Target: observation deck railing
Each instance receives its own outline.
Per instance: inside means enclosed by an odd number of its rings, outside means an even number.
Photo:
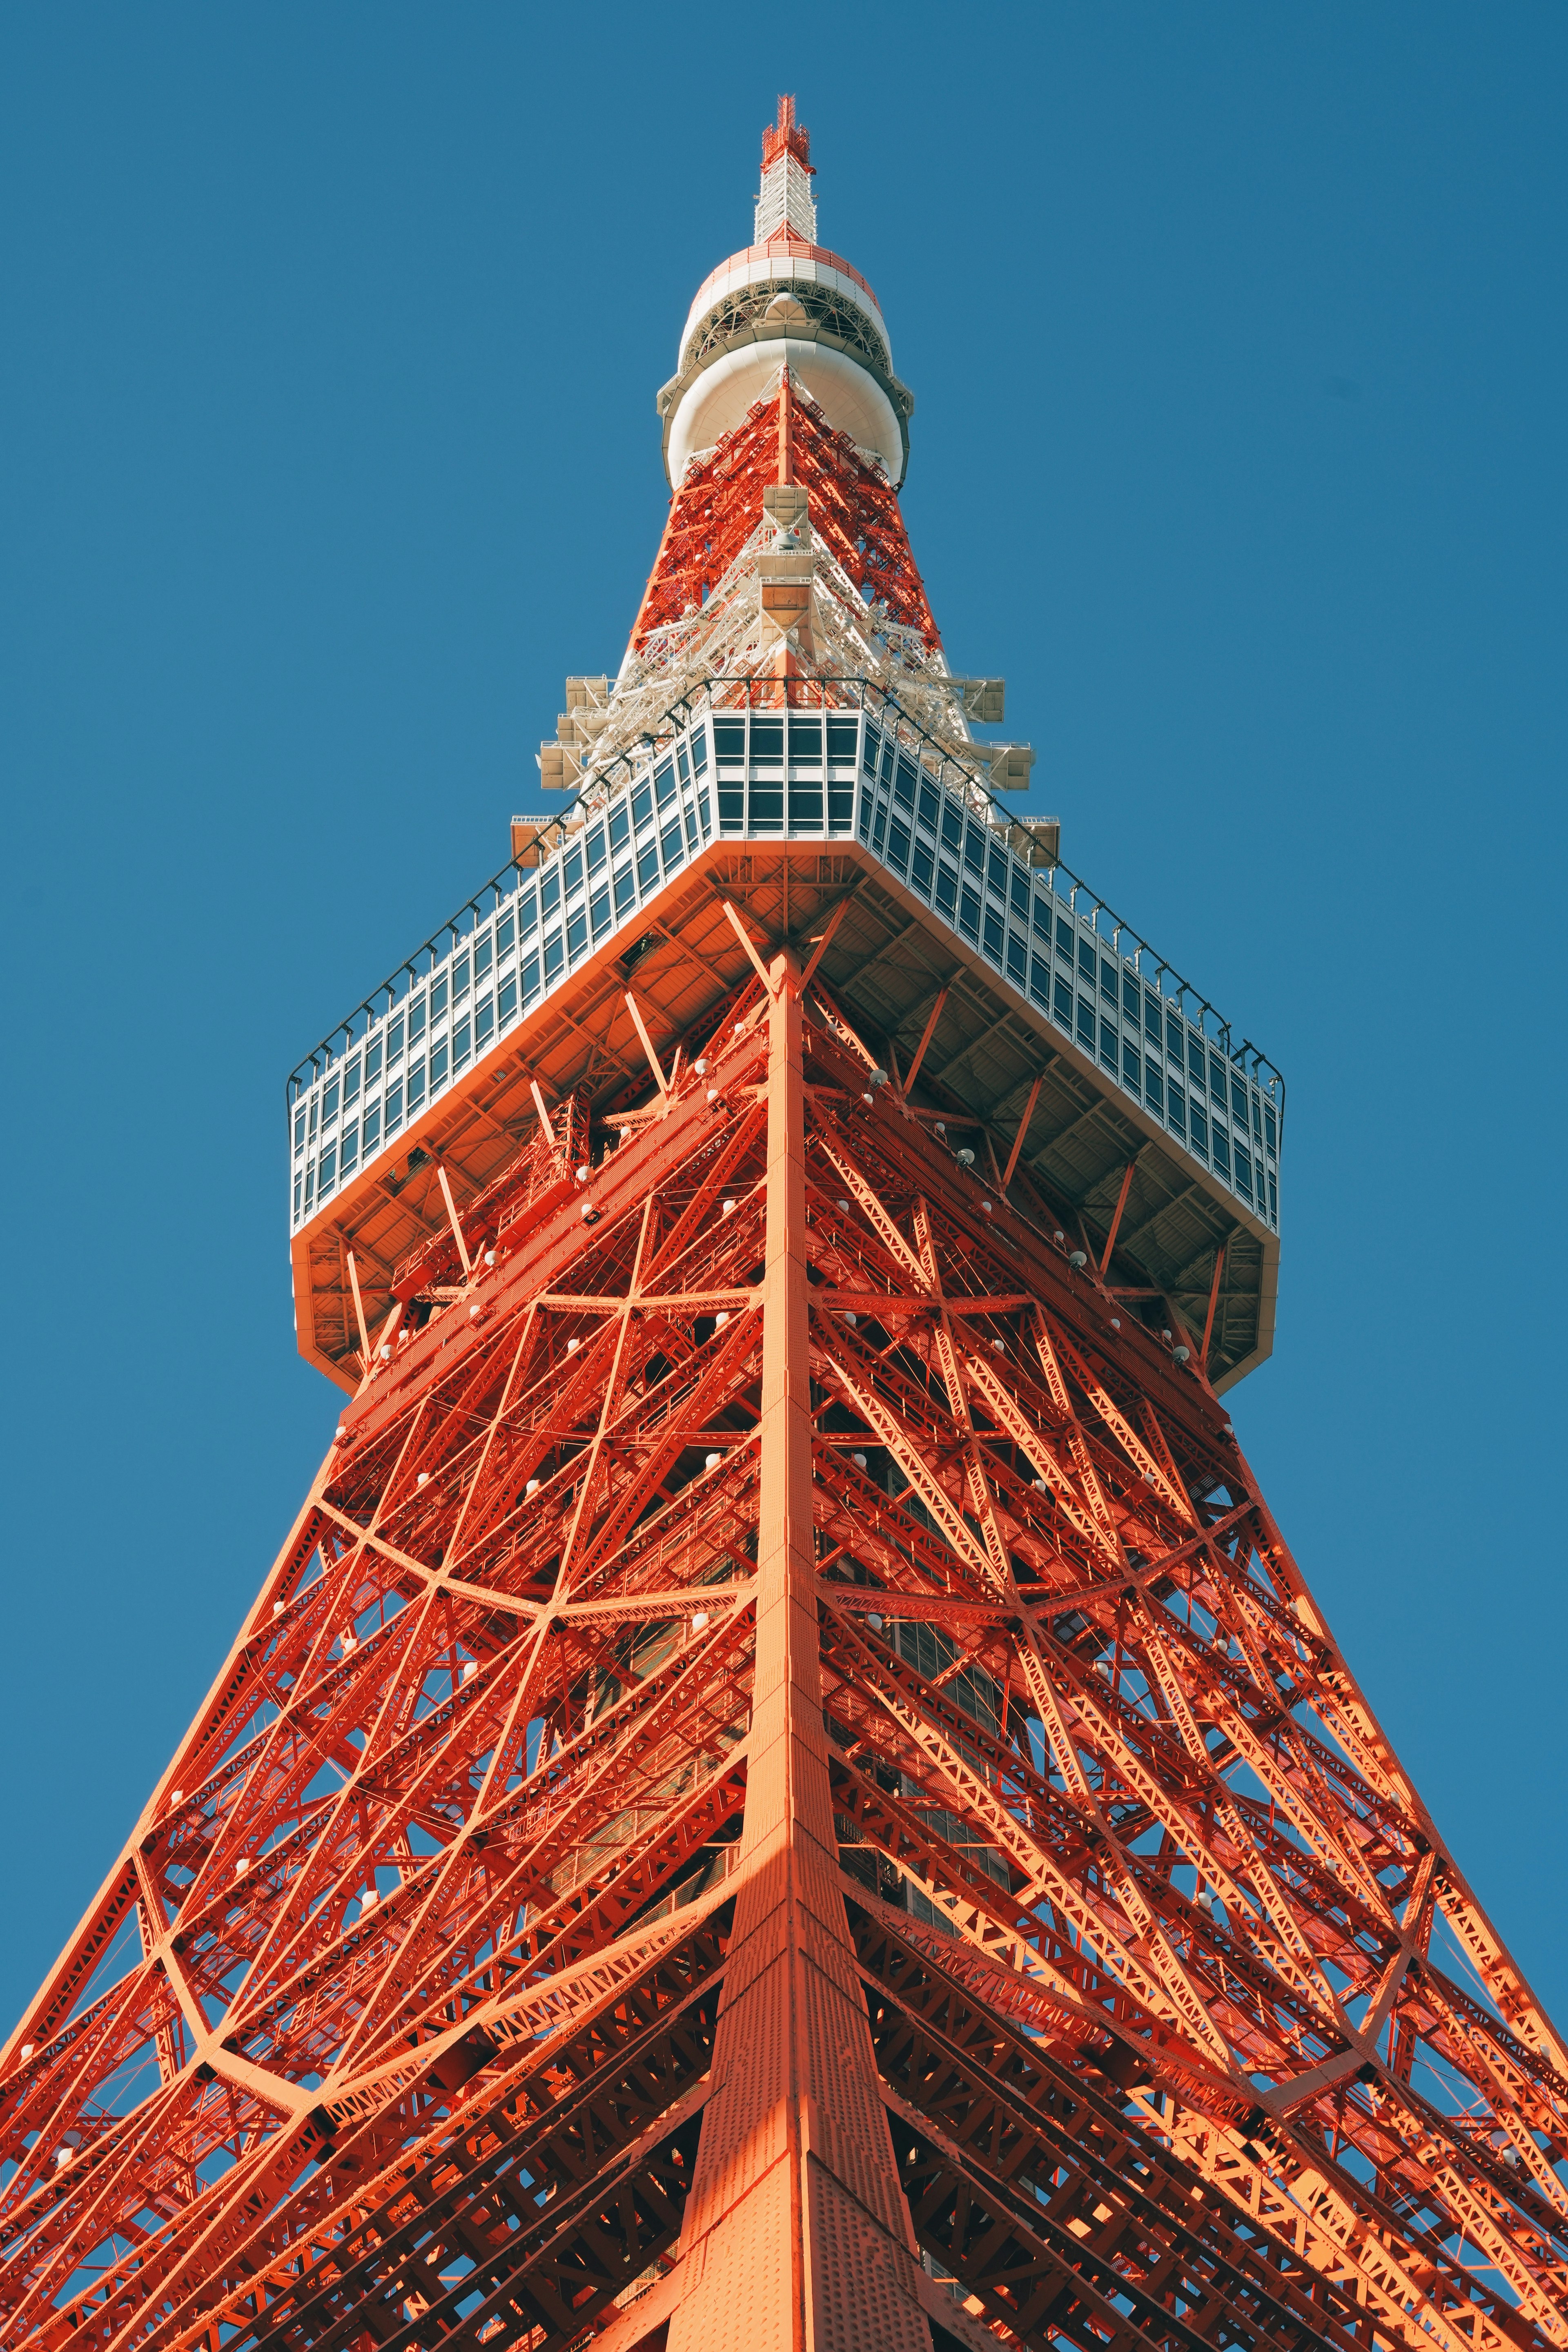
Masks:
[[[993,796],[984,782],[871,680],[791,679],[790,694],[820,698],[779,705],[777,680],[710,678],[674,706],[659,731],[595,775],[559,817],[542,822],[534,837],[297,1065],[287,1081],[291,1231],[297,1231],[525,1013],[564,982],[593,948],[637,921],[642,907],[710,841],[857,840],[910,891],[1249,1209],[1277,1231],[1285,1084],[1274,1065],[1136,931]]]

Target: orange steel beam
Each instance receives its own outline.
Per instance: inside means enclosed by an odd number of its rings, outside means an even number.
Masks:
[[[363,1360],[367,1372],[371,1362],[371,1347],[358,1277],[354,1254],[352,1249],[345,1253],[362,1349]]]
[[[1000,1189],[1005,1192],[1014,1173],[1026,1137],[1043,1080],[1043,1073],[1036,1075],[1001,1180]]]
[[[809,985],[847,908],[849,899],[847,894],[834,908],[828,919],[824,930],[815,942],[814,950],[801,975],[799,985],[802,995]]]
[[[903,1083],[903,1090],[906,1094],[912,1087],[947,998],[948,992],[945,987],[940,991],[933,1003]]]
[[[1217,1250],[1205,1315],[1203,1334],[1198,1352],[1198,1363],[1206,1370],[1207,1360],[1226,1249],[1223,1244]]]
[[[735,1991],[722,2014],[714,2053],[715,2088],[682,2241],[687,2285],[670,2320],[669,2352],[717,2352],[734,2344],[738,2314],[757,2351],[845,2339],[920,2350],[930,2343],[919,2300],[915,2249],[877,2097],[875,2063],[843,1906],[822,1903],[816,1890],[832,1881],[837,1861],[817,1662],[802,1016],[792,959],[779,955],[768,978],[767,1143],[756,1587],[757,1641],[747,1797],[730,1970]],[[882,2284],[876,2333],[845,2325],[834,2305],[851,2284],[836,2255],[844,2242],[858,2242],[855,2271]],[[839,2085],[835,2138],[825,2140],[814,2115],[830,2078]],[[734,2180],[731,2150],[749,2149],[745,2178]],[[771,2295],[754,2294],[758,2277],[777,2283]]]
[[[772,990],[773,982],[767,967],[763,963],[747,928],[732,902],[727,898],[721,900],[725,915],[765,990]]]
[[[472,1268],[471,1261],[444,1164],[437,1162],[437,1173],[448,1221],[456,1244],[465,1279],[471,1276]]]
[[[1135,1170],[1136,1161],[1130,1161],[1125,1170],[1115,1209],[1111,1219],[1100,1269],[1102,1276],[1108,1272],[1118,1233]]]
[[[661,1098],[668,1097],[668,1087],[658,1057],[653,1046],[639,1006],[631,992],[625,992],[625,999],[645,1054],[653,1074]]]

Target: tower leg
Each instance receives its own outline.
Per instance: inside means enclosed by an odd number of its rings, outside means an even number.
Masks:
[[[683,2235],[683,2294],[669,2327],[672,2352],[930,2352],[931,2335],[917,2295],[918,2261],[880,2099],[870,2037],[840,1891],[821,1696],[813,1533],[801,1014],[795,970],[784,957],[773,965],[769,1009],[768,1143],[755,1675],[748,1787],[733,1934],[696,2175]]]

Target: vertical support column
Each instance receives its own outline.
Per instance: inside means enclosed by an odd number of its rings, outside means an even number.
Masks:
[[[781,956],[771,971],[767,1175],[755,1673],[747,1798],[731,1943],[697,2168],[683,2235],[681,2299],[669,2323],[669,2352],[931,2352],[929,2328],[919,2302],[913,2242],[878,2088],[874,2056],[839,1886],[821,1693],[813,1533],[801,1006],[794,961]]]

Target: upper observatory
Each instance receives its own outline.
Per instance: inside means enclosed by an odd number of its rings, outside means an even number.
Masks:
[[[713,269],[699,289],[681,332],[676,373],[658,393],[667,475],[677,488],[692,457],[711,448],[777,381],[781,364],[896,488],[904,479],[913,395],[893,373],[888,331],[872,289],[847,259],[817,246],[808,131],[795,122],[794,98],[780,97],[776,122],[763,131],[762,182],[755,207],[753,243]]]

